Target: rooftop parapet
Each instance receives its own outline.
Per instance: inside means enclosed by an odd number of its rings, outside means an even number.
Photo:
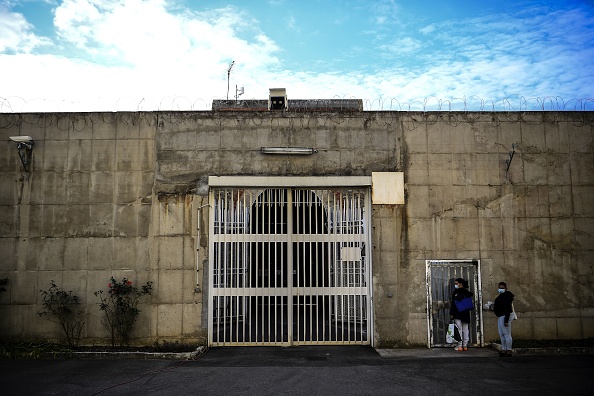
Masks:
[[[306,112],[310,111],[323,112],[363,112],[363,101],[359,99],[289,99],[286,111],[291,112]],[[280,111],[278,110],[269,110],[269,100],[212,100],[212,111]]]

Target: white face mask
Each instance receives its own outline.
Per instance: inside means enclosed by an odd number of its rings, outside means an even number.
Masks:
[[[507,290],[503,289],[500,289],[502,288],[498,289],[499,294],[500,293],[503,293]]]
[[[458,286],[460,285],[456,284],[454,285],[455,289],[458,289],[460,287]]]

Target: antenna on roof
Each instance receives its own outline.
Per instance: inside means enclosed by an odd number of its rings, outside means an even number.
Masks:
[[[239,96],[243,95],[244,93],[244,88],[243,86],[238,88],[237,84],[236,87],[236,92],[235,99],[237,103]]]
[[[229,65],[227,72],[228,78],[228,84],[227,95],[227,99],[228,101],[229,91],[229,86],[230,74],[235,62],[236,61],[232,61]]]

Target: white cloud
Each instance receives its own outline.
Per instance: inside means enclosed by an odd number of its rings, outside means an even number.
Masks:
[[[530,97],[539,96],[561,96],[567,99],[593,97],[594,77],[587,66],[594,61],[594,31],[591,20],[591,11],[577,9],[544,13],[540,10],[513,16],[500,14],[487,17],[431,25],[431,29],[421,29],[426,33],[431,32],[431,52],[415,52],[418,65],[404,91],[392,85],[393,91],[384,90],[388,95],[404,98],[419,98],[434,96],[444,99],[475,95],[490,100],[518,94]],[[391,55],[401,44],[397,41],[382,48]],[[391,71],[381,72],[377,75],[384,75],[387,80]]]
[[[410,53],[415,51],[421,48],[423,43],[410,37],[405,37],[392,40],[389,44],[380,45],[379,48],[384,52],[384,56],[392,57],[396,57],[400,56],[404,53]]]
[[[419,30],[421,33],[426,34],[430,34],[434,32],[435,30],[435,26],[433,25],[429,25]]]
[[[397,21],[399,12],[400,12],[400,7],[395,0],[374,0],[376,1],[371,1],[367,4],[375,15],[376,13],[375,21],[379,24],[383,24],[387,22],[393,22]]]
[[[88,42],[92,40],[93,36],[92,26],[101,18],[100,10],[92,3],[85,0],[64,0],[62,4],[55,10],[54,24],[56,28],[58,36],[69,42],[73,43],[80,48],[86,49]]]
[[[9,51],[13,51],[19,53],[29,53],[37,47],[50,45],[51,41],[46,38],[37,36],[31,32],[33,26],[27,22],[23,14],[11,12],[7,9],[0,6],[0,53]]]
[[[258,29],[258,22],[240,9],[229,7],[201,13],[171,8],[173,4],[165,0],[66,0],[55,9],[55,23],[59,36],[58,42],[67,50],[60,55],[37,55],[8,52],[31,48],[48,42],[31,34],[31,27],[22,15],[0,11],[0,70],[14,78],[3,80],[0,95],[17,104],[14,111],[61,110],[81,111],[96,110],[208,109],[211,98],[225,98],[227,93],[227,66],[233,59],[237,62],[231,76],[229,98],[234,97],[234,85],[245,86],[244,99],[267,97],[269,87],[286,87],[291,99],[350,97],[367,99],[377,108],[396,109],[408,102],[459,101],[463,98],[494,100],[516,94],[531,96],[593,97],[594,79],[589,67],[594,59],[594,31],[588,14],[578,10],[562,11],[552,14],[526,14],[514,17],[495,15],[484,18],[435,24],[415,30],[421,34],[431,34],[431,43],[404,35],[368,50],[382,50],[393,59],[400,54],[416,60],[415,67],[386,64],[369,73],[354,69],[323,73],[284,70],[277,56],[282,50],[273,39]],[[374,7],[392,18],[398,10],[394,2],[384,1]],[[82,61],[67,53],[75,48]]]
[[[250,59],[252,65],[257,61],[257,66],[277,62],[273,54],[277,49],[272,41],[259,32],[252,29],[250,17],[233,8],[227,8],[201,13],[184,12],[175,14],[168,11],[168,3],[163,0],[126,0],[102,2],[94,2],[87,0],[68,0],[56,9],[55,24],[60,37],[91,53],[95,51],[98,62],[102,56],[118,57],[113,61],[144,67],[148,64],[153,64],[155,68],[182,63],[200,67],[200,71],[204,72],[213,66],[234,57]],[[251,32],[251,39],[242,39],[239,34],[245,31]]]
[[[100,102],[105,104],[110,97],[115,104],[123,96],[131,96],[129,103],[138,103],[144,98],[144,107],[157,102],[156,109],[164,98],[181,96],[189,98],[191,104],[199,97],[208,101],[213,97],[226,97],[226,68],[231,59],[236,61],[231,83],[238,79],[244,83],[263,81],[263,75],[278,67],[279,62],[275,54],[279,50],[275,42],[254,27],[255,23],[249,16],[234,8],[226,8],[197,13],[186,10],[174,13],[168,11],[166,1],[158,0],[141,1],[137,0],[104,1],[66,0],[55,11],[54,22],[63,47],[75,47],[87,54],[84,61],[64,55],[40,55],[27,57],[0,54],[0,68],[11,75],[27,76],[27,85],[17,81],[7,82],[0,92],[0,96],[40,97],[66,105],[60,98],[68,98],[67,102],[77,101],[84,102],[92,101],[96,104],[97,98],[105,98]],[[51,81],[46,81],[46,75],[51,76]],[[44,70],[43,75],[34,70]]]
[[[385,24],[387,20],[387,17],[385,16],[377,16],[375,20],[375,23],[379,25]]]
[[[293,30],[298,31],[300,30],[296,24],[296,20],[294,16],[289,16],[286,20],[286,25],[289,29]]]

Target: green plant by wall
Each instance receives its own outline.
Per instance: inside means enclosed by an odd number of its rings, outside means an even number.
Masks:
[[[108,288],[108,297],[103,296],[103,289],[93,293],[100,298],[100,310],[104,311],[105,317],[102,323],[106,329],[110,332],[112,347],[129,345],[130,335],[135,321],[140,312],[137,306],[141,297],[146,294],[150,295],[152,290],[152,282],[148,282],[139,289],[131,284],[132,282],[125,278],[119,283],[112,276]]]
[[[67,292],[59,288],[52,279],[50,288],[46,290],[40,290],[42,297],[42,303],[44,310],[38,313],[39,316],[48,316],[49,320],[60,325],[68,345],[72,347],[78,345],[80,340],[83,328],[85,323],[84,319],[86,316],[83,311],[79,308],[79,300],[78,296],[74,295],[72,290]]]

